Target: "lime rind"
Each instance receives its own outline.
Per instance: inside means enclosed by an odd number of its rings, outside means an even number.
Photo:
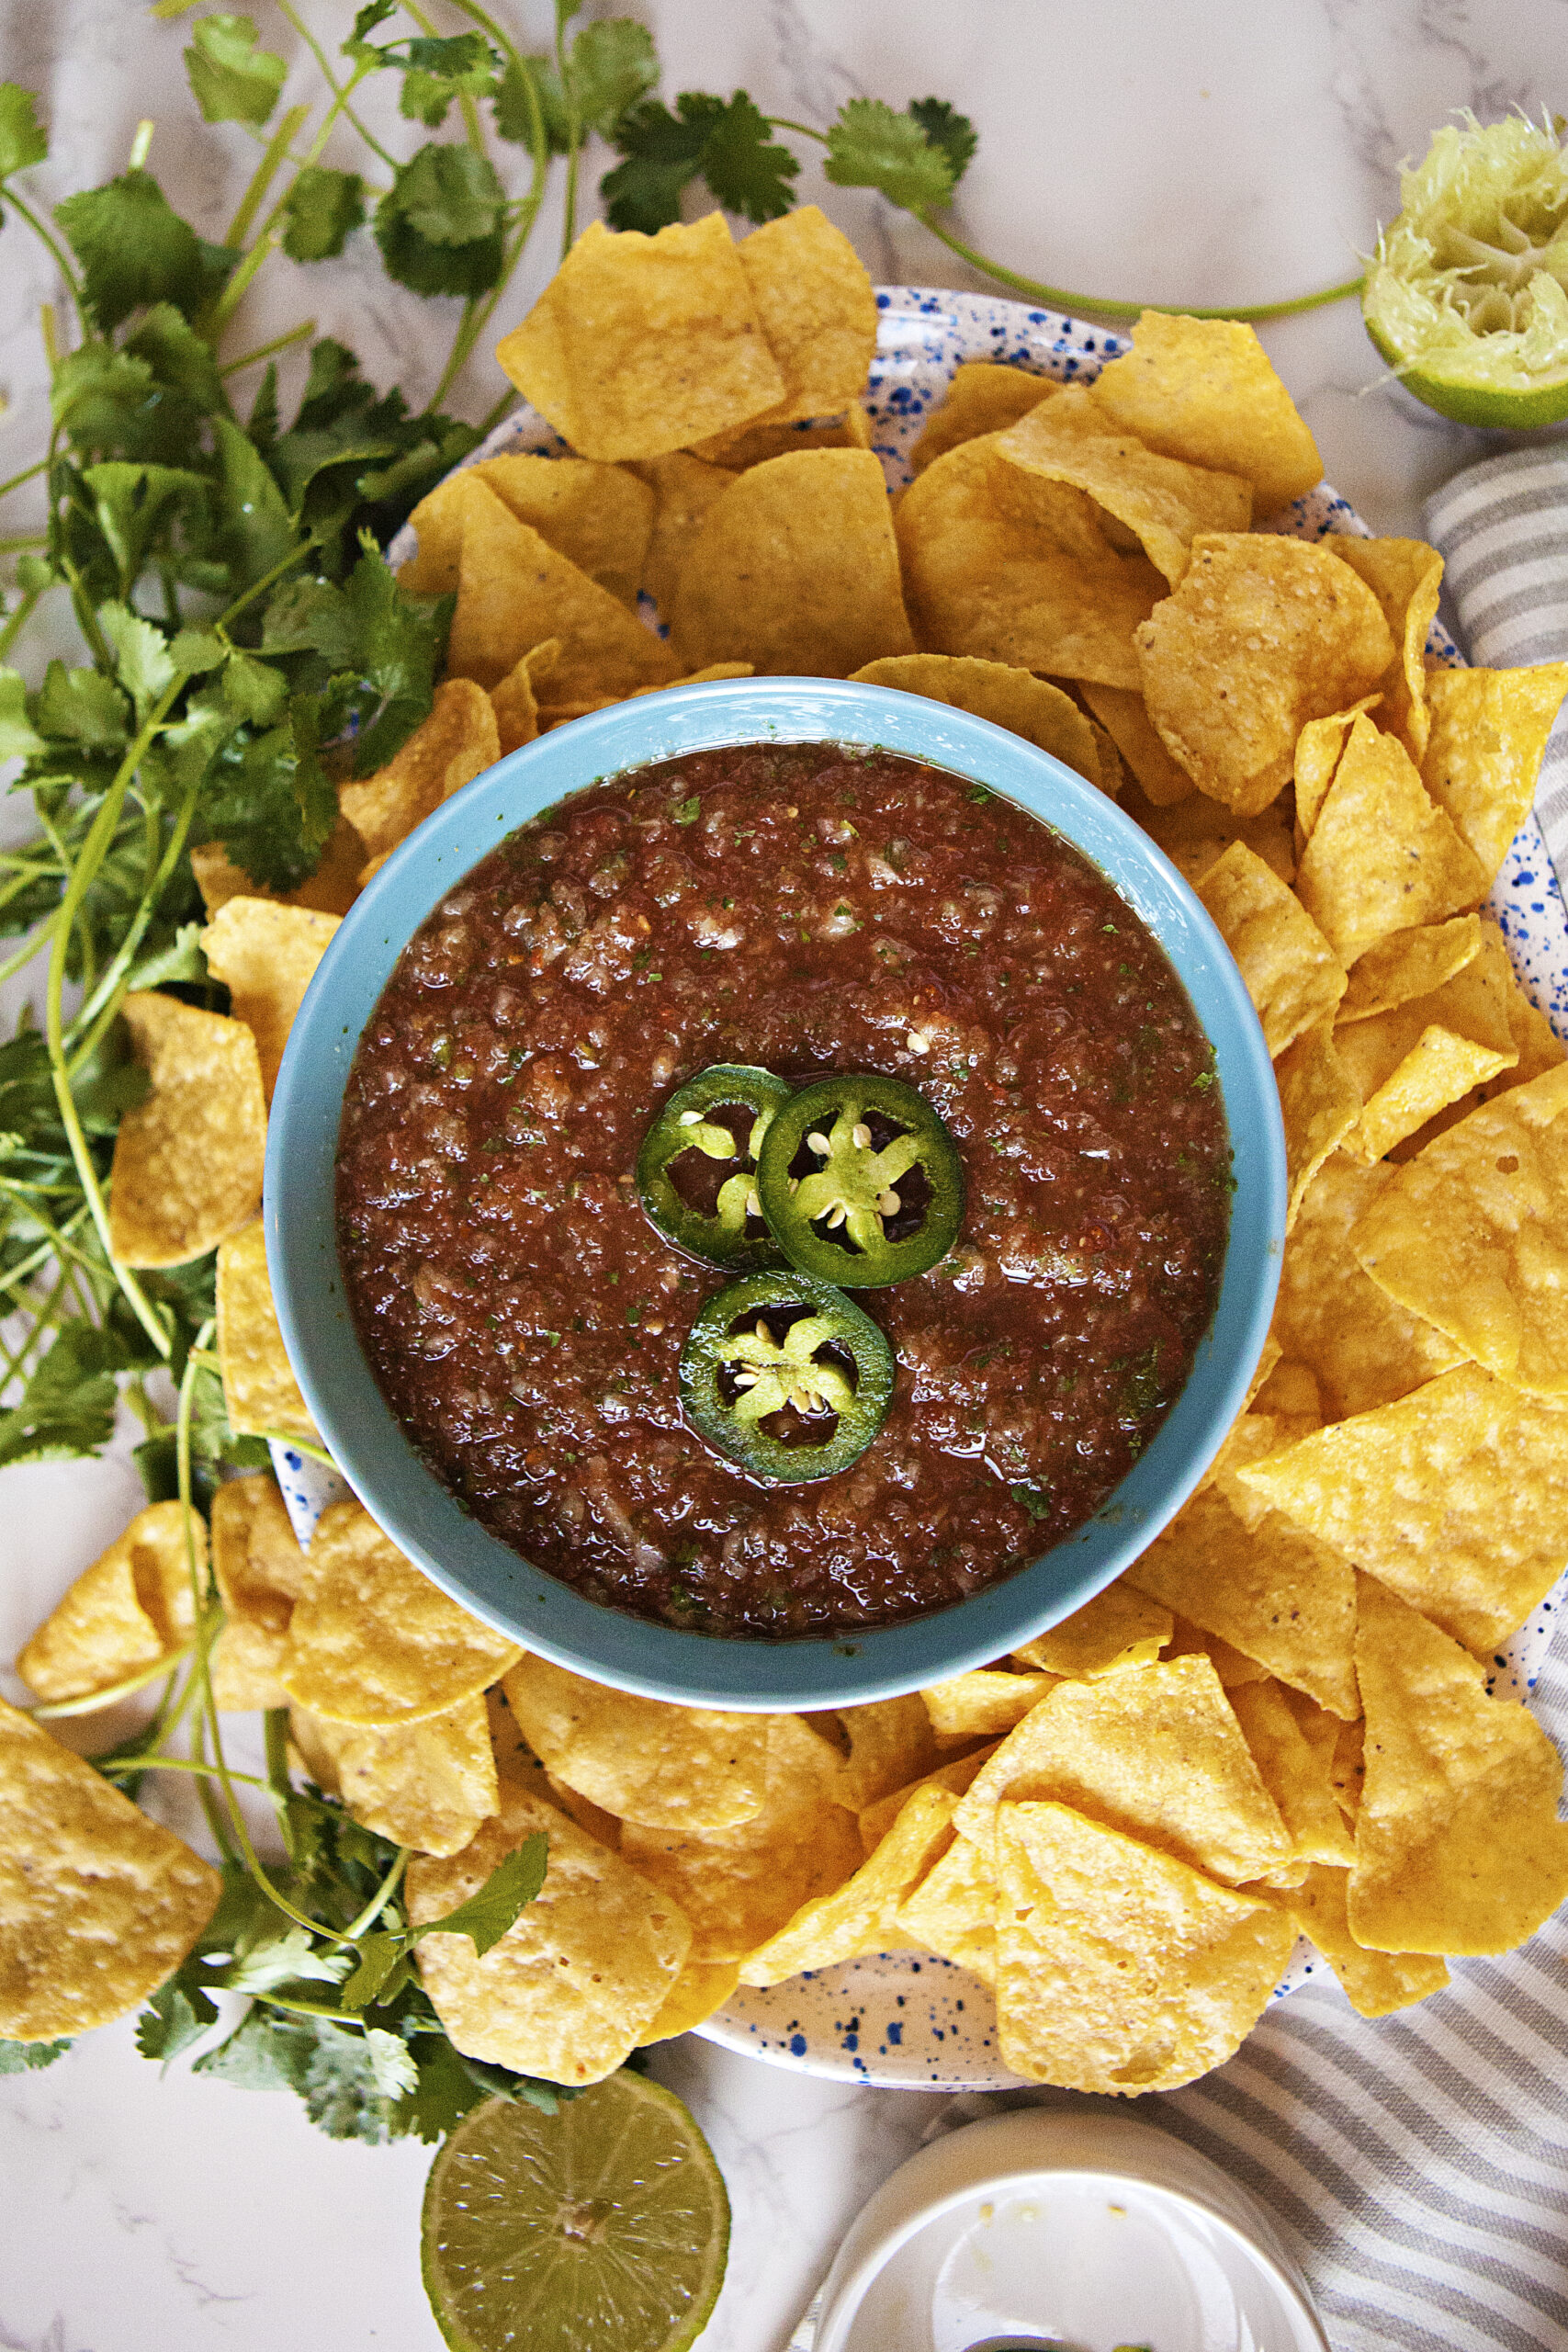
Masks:
[[[1568,163],[1553,128],[1517,115],[1483,128],[1472,115],[1438,131],[1423,164],[1402,175],[1402,212],[1381,240],[1363,293],[1363,315],[1371,338],[1405,386],[1426,403],[1463,423],[1523,428],[1568,415]]]

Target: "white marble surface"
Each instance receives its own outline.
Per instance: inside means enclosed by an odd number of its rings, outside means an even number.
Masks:
[[[1346,277],[1396,205],[1396,166],[1452,108],[1555,102],[1566,0],[624,0],[655,28],[671,89],[745,85],[766,109],[819,119],[847,95],[948,95],[976,119],[982,143],[955,218],[968,242],[1055,284],[1181,306],[1286,296]],[[342,2145],[317,2136],[292,2102],[160,2073],[135,2055],[128,2025],[95,2035],[50,2073],[0,2082],[0,2352],[278,2352],[306,2344],[423,2352],[439,2342],[417,2279],[417,2222],[424,2152]],[[704,2352],[779,2352],[851,2214],[928,2128],[931,2097],[811,2082],[685,2041],[659,2062],[709,2131],[735,2204],[732,2267]],[[39,179],[52,197],[121,170],[139,119],[158,119],[151,164],[210,235],[220,235],[253,152],[239,130],[201,125],[181,88],[182,26],[155,23],[131,0],[9,0],[0,11],[0,73],[40,89],[56,155]],[[1265,340],[1318,437],[1330,477],[1382,531],[1416,530],[1424,494],[1493,439],[1444,424],[1387,384],[1350,304],[1265,329]],[[0,1517],[0,1656],[9,1656],[57,1593],[118,1528],[137,1498],[128,1463],[10,1471]],[[396,292],[364,256],[300,276],[281,263],[258,284],[239,350],[310,313],[358,348],[371,374],[421,399],[441,363],[440,311]],[[0,240],[0,477],[31,461],[43,412],[37,307],[52,290],[24,230],[11,222]],[[826,188],[810,167],[800,184],[856,237],[874,276],[975,284],[924,232],[866,195]],[[547,208],[517,308],[547,275],[559,208]],[[499,388],[481,353],[453,401],[477,417]],[[352,14],[339,0],[303,0],[311,25],[335,41]],[[265,41],[292,56],[295,40],[264,0],[252,0]],[[540,0],[497,0],[537,43],[546,30]]]

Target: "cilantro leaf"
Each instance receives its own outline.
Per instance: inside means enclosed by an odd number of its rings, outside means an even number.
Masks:
[[[494,95],[493,110],[497,131],[508,141],[531,148],[534,137],[532,98],[538,106],[547,155],[565,153],[570,143],[568,117],[554,61],[542,56],[510,60]]]
[[[349,233],[365,222],[363,184],[358,175],[310,164],[300,171],[288,189],[285,200],[286,227],[283,239],[284,251],[296,261],[314,262],[340,254]]]
[[[241,429],[227,419],[220,419],[215,425],[221,483],[220,543],[231,567],[235,587],[243,587],[271,571],[298,543],[299,536],[274,474]]]
[[[158,303],[150,310],[121,349],[150,366],[156,385],[181,392],[202,413],[229,413],[229,405],[211,345],[195,332],[186,318],[172,303]]]
[[[404,49],[405,64],[399,108],[406,119],[421,120],[431,128],[439,127],[457,96],[484,96],[492,91],[501,69],[501,59],[479,32],[451,36],[411,39]],[[389,63],[400,62],[386,51]]]
[[[798,175],[799,163],[788,148],[769,138],[769,123],[744,90],[736,91],[712,131],[703,159],[703,175],[720,205],[759,224],[781,216],[791,208],[790,183]]]
[[[288,2089],[302,2094],[315,2040],[313,2021],[283,2016],[262,2006],[253,2007],[231,2036],[194,2062],[192,2072],[209,2075],[238,2087],[257,2090]]]
[[[873,187],[900,207],[916,212],[946,205],[951,199],[958,175],[947,149],[928,137],[925,127],[908,112],[897,113],[882,100],[848,100],[829,130],[826,176],[834,185]]]
[[[262,647],[265,653],[316,652],[326,666],[357,723],[353,773],[366,776],[389,760],[432,707],[436,668],[444,650],[451,603],[423,604],[405,596],[378,550],[367,546],[345,589],[318,581],[300,582],[271,603]]]
[[[502,226],[505,198],[492,166],[466,145],[429,142],[395,173],[393,188],[379,200],[373,231],[389,276],[419,293],[470,296],[487,291],[500,277],[504,257]]]
[[[32,716],[39,729],[48,737],[73,741],[86,748],[117,749],[128,741],[127,703],[113,683],[89,668],[68,670],[56,659],[49,663],[43,684],[33,700]]]
[[[954,186],[962,179],[976,153],[979,141],[970,119],[957,112],[948,100],[929,97],[909,103],[907,112],[920,127],[930,143],[940,149],[951,164]]]
[[[398,2136],[414,2136],[426,2144],[434,2144],[454,2128],[468,2111],[491,2093],[476,2081],[446,2038],[422,2035],[412,2046],[417,2073],[414,2090],[400,2102],[391,2120]]]
[[[543,1833],[535,1833],[498,1865],[477,1894],[445,1917],[421,1926],[414,1933],[418,1939],[434,1932],[465,1934],[471,1938],[477,1956],[483,1957],[513,1925],[523,1907],[538,1894],[545,1882],[547,1863],[547,1842]]]
[[[116,676],[130,695],[139,718],[142,718],[179,674],[163,633],[122,603],[111,602],[98,607],[99,625],[115,655]]]
[[[219,289],[240,260],[237,252],[207,244],[170,207],[156,181],[143,169],[134,169],[98,188],[70,196],[54,208],[54,215],[82,267],[85,302],[98,328],[107,333],[140,307],[167,301],[189,318]]]
[[[32,757],[46,751],[44,741],[32,727],[27,716],[27,689],[20,673],[11,668],[0,669],[0,760]]]
[[[0,82],[0,179],[48,158],[48,135],[36,118],[37,95],[10,81]]]
[[[138,2051],[144,2058],[168,2063],[202,2038],[218,2020],[218,2007],[183,1968],[152,1996],[138,2018],[135,2035]]]
[[[576,35],[569,53],[569,65],[582,130],[610,138],[627,109],[658,86],[660,68],[652,37],[643,25],[626,17],[616,17],[590,24]]]
[[[125,1352],[114,1334],[76,1319],[62,1324],[45,1358],[28,1382],[16,1407],[0,1415],[0,1464],[90,1455],[100,1450],[112,1434],[118,1394],[114,1373],[124,1366]]]
[[[726,112],[725,102],[714,96],[687,92],[678,96],[674,114],[659,100],[649,99],[627,111],[616,127],[612,142],[625,160],[604,176],[599,186],[610,226],[650,233],[679,220],[681,197],[688,185],[699,175],[712,134]]]
[[[0,2040],[0,2076],[46,2068],[65,2055],[73,2045],[70,2039],[50,2041],[22,2041]]]
[[[386,1932],[374,1930],[364,1937],[358,1946],[359,1962],[342,1986],[341,1998],[345,2008],[359,2009],[378,1999],[393,1997],[388,1988],[395,1972],[406,1957],[406,1939]]]
[[[387,2098],[381,2078],[390,2071],[379,2048],[372,2048],[370,2035],[381,2031],[372,2028],[364,2034],[318,2020],[314,2043],[305,2062],[301,2096],[311,2121],[331,2138],[359,2140],[379,2145],[390,2136]],[[412,2083],[398,2081],[399,2095]],[[384,2043],[394,2040],[390,2035],[379,2035]],[[414,2075],[411,2061],[407,2074]]]
[[[85,469],[81,479],[93,502],[94,520],[116,571],[121,597],[128,596],[145,563],[151,544],[172,502],[206,502],[208,486],[201,477],[185,469],[110,458]],[[228,428],[241,440],[236,428]]]
[[[266,122],[276,107],[288,71],[282,58],[257,49],[255,26],[249,17],[217,14],[198,21],[192,42],[184,52],[189,84],[204,118],[209,122],[239,121],[259,126]]]
[[[197,818],[202,837],[220,841],[252,880],[270,889],[292,889],[313,870],[338,816],[336,790],[319,759],[313,697],[295,695],[285,721],[246,740],[233,739],[218,752]]]

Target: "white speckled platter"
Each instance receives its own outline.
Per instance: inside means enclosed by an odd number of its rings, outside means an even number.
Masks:
[[[886,2086],[952,2091],[1001,2088],[1018,2083],[998,2053],[995,2003],[977,1979],[938,1956],[905,1951],[870,1955],[763,1990],[743,1989],[698,2031],[710,2041],[800,2071]],[[894,488],[908,480],[908,452],[960,363],[980,360],[1006,363],[1056,380],[1089,380],[1127,345],[1109,331],[1011,301],[920,288],[879,288],[881,323],[866,401],[875,450]],[[1488,903],[1503,930],[1519,979],[1562,1036],[1568,1039],[1568,918],[1539,828],[1531,817],[1516,837]],[[1493,1687],[1525,1697],[1532,1688],[1568,1595],[1566,1575],[1496,1657]],[[327,1502],[348,1492],[340,1478],[293,1450],[274,1446],[274,1460],[289,1514],[304,1544]],[[1347,502],[1324,484],[1264,526],[1303,539],[1337,533],[1368,537],[1368,528]],[[467,463],[507,450],[559,450],[563,445],[536,412],[525,406],[502,423]],[[1323,1966],[1303,1940],[1274,1996],[1281,1998]],[[1461,659],[1450,638],[1435,626],[1427,653],[1451,665]],[[405,528],[388,550],[394,564],[412,556],[416,541]]]

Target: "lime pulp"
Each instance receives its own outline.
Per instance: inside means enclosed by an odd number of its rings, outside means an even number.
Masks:
[[[452,2352],[682,2352],[705,2324],[723,2280],[730,2215],[724,2185],[710,2151],[687,2109],[674,2095],[644,2076],[623,2071],[562,2104],[555,2117],[504,2098],[487,2100],[465,2116],[436,2154],[426,2188],[422,2225],[422,2274],[437,2324]]]

